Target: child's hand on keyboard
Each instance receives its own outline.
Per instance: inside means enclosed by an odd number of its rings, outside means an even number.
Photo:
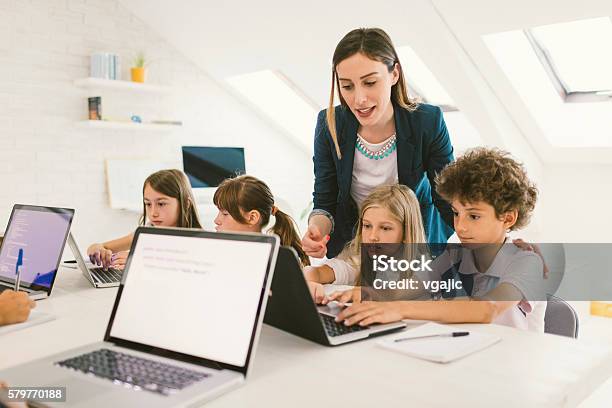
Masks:
[[[129,253],[129,251],[120,251],[122,252],[117,252],[111,255],[111,267],[116,269],[123,270],[125,267]]]
[[[326,304],[332,301],[336,301],[338,303],[342,305],[353,303],[359,303],[361,300],[361,287],[357,287],[344,291],[338,291],[334,292],[328,296],[323,300],[322,304]]]
[[[91,262],[95,265],[104,267],[106,270],[112,263],[111,259],[112,255],[112,251],[106,248],[101,244],[93,244],[88,248],[87,253]]]
[[[321,284],[317,282],[311,281],[306,281],[307,284],[311,295],[316,304],[320,304],[324,302],[326,298],[324,286]]]

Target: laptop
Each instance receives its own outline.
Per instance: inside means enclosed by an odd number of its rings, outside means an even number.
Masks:
[[[336,315],[342,310],[335,301],[328,305],[315,305],[302,272],[301,265],[296,252],[290,247],[281,247],[278,254],[272,286],[272,293],[268,302],[264,320],[267,324],[317,343],[329,346],[335,346],[388,333],[405,328],[406,324],[401,322],[364,327],[356,325],[350,326],[335,322]]]
[[[272,235],[219,233],[185,229],[140,227],[136,231],[121,283],[119,287],[103,341],[63,352],[0,372],[0,378],[14,386],[66,386],[66,402],[61,406],[80,407],[99,407],[128,406],[149,407],[196,406],[244,383],[253,360],[278,249],[278,237]]]
[[[102,267],[97,266],[85,260],[71,232],[68,238],[68,243],[75,258],[78,267],[89,282],[96,288],[115,287],[119,286],[123,274],[123,270],[109,267],[106,270]]]
[[[28,293],[31,299],[38,300],[49,296],[53,287],[61,258],[74,214],[74,209],[15,204],[11,213],[0,249],[0,292],[7,289],[13,289],[15,284],[17,264],[21,264],[21,277],[20,290]]]

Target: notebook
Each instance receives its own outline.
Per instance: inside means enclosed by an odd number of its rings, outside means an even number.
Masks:
[[[32,309],[28,318],[25,322],[14,324],[6,325],[0,327],[0,335],[10,332],[27,328],[36,325],[50,321],[55,319],[55,316],[46,313],[40,312],[34,309],[33,311]]]
[[[459,359],[484,349],[500,341],[501,337],[490,334],[471,331],[468,336],[460,337],[435,337],[397,342],[393,341],[400,338],[406,338],[437,334],[450,333],[461,330],[456,327],[452,327],[430,322],[410,330],[405,331],[398,335],[394,336],[390,336],[378,342],[379,345],[390,350],[394,351],[418,358],[439,363],[448,363]]]

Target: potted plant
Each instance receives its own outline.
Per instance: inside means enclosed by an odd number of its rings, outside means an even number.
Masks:
[[[145,58],[143,53],[139,53],[134,60],[134,65],[131,69],[131,80],[134,82],[145,83]]]

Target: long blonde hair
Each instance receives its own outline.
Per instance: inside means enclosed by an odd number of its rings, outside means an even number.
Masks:
[[[342,106],[347,109],[347,104],[340,91],[340,86],[336,70],[339,63],[355,54],[360,53],[375,61],[383,62],[390,73],[397,66],[399,74],[399,78],[396,84],[391,87],[391,101],[410,112],[418,108],[418,100],[409,96],[403,70],[396,50],[388,34],[380,28],[359,28],[351,31],[345,35],[337,45],[332,58],[332,76],[330,97],[326,115],[327,125],[334,143],[338,158],[341,159],[341,152],[338,144],[334,105],[335,87],[338,87],[338,95]]]
[[[361,246],[363,242],[363,221],[366,211],[374,207],[387,209],[392,217],[402,225],[403,231],[401,242],[405,244],[422,244],[420,245],[405,245],[404,259],[412,259],[419,255],[427,242],[421,214],[419,202],[413,191],[404,185],[399,184],[381,185],[374,189],[364,200],[361,206],[355,238],[348,243],[338,257],[350,263],[356,270],[360,270],[361,256]],[[361,275],[358,283],[362,280]]]

